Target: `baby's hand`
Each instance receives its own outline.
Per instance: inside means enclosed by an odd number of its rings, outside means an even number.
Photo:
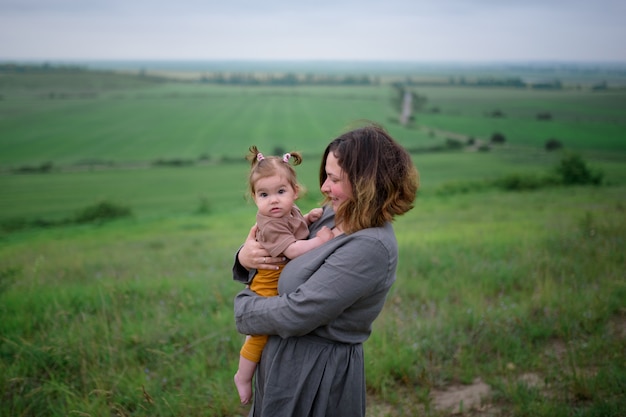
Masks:
[[[309,224],[314,222],[316,221],[322,216],[323,212],[322,208],[313,208],[306,216],[307,220]]]
[[[323,242],[326,242],[334,238],[334,235],[331,229],[325,226],[324,226],[317,232],[316,236],[320,238]]]

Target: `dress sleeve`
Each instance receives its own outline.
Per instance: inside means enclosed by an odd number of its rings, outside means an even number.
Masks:
[[[232,269],[233,275],[233,280],[245,284],[249,284],[252,280],[257,271],[256,269],[247,270],[246,268],[242,266],[238,259],[238,256],[240,248],[235,255],[234,264]]]
[[[392,256],[384,245],[377,239],[365,236],[360,238],[351,239],[350,243],[337,248],[316,271],[312,271],[310,278],[291,293],[269,298],[259,297],[247,289],[241,292],[235,297],[235,317],[238,330],[244,334],[259,334],[278,335],[282,337],[298,336],[307,334],[319,327],[330,323],[359,300],[373,293],[379,293],[378,288],[389,285],[388,281],[394,274],[390,272],[390,268],[395,268],[391,260]]]

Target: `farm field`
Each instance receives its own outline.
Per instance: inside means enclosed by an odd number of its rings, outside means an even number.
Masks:
[[[300,150],[306,158],[301,168],[305,181],[314,192],[319,155],[324,144],[360,119],[368,119],[382,124],[415,155],[417,164],[431,164],[422,174],[424,193],[447,180],[489,178],[509,173],[546,170],[558,160],[558,153],[545,152],[544,143],[551,138],[561,141],[565,149],[581,153],[592,164],[605,171],[609,182],[621,182],[625,179],[626,145],[626,90],[592,91],[588,89],[549,91],[452,86],[411,88],[428,99],[408,126],[400,126],[392,101],[395,93],[389,84],[366,86],[232,86],[169,82],[133,76],[83,72],[76,74],[15,74],[0,77],[3,98],[0,102],[0,172],[28,173],[48,166],[47,175],[0,175],[0,220],[35,215],[59,217],[105,198],[134,207],[137,213],[156,214],[175,210],[191,210],[198,200],[208,201],[216,209],[240,204],[246,167],[222,163],[241,161],[251,143],[268,150]],[[461,151],[440,154],[422,151],[445,147],[449,138],[486,143],[495,131],[506,135],[506,143],[483,153]],[[552,120],[537,120],[537,113],[550,113]],[[504,117],[490,117],[497,110]]]
[[[583,87],[548,92],[499,87],[411,86],[415,93],[428,98],[408,126],[399,125],[394,90],[389,83],[365,86],[242,86],[202,84],[123,74],[81,72],[77,74],[0,74],[0,407],[0,416],[28,415],[151,416],[245,416],[249,408],[240,406],[232,380],[242,339],[234,327],[232,300],[241,287],[230,279],[233,256],[254,221],[255,206],[245,198],[247,166],[242,157],[252,143],[268,151],[302,150],[305,162],[296,170],[309,192],[298,204],[306,211],[321,200],[316,181],[320,155],[326,143],[360,119],[382,123],[412,154],[423,184],[414,209],[395,224],[400,250],[399,276],[369,341],[365,342],[369,416],[446,416],[459,413],[475,416],[619,416],[626,407],[624,241],[626,234],[626,90],[593,91]],[[602,179],[601,185],[541,183],[535,187],[507,190],[495,185],[504,179],[528,180],[550,174],[573,151]],[[79,223],[70,220],[84,208],[103,201],[129,208],[132,216]],[[559,139],[564,149],[548,152],[544,146],[549,138]],[[507,136],[502,145],[489,142],[495,131]],[[538,120],[537,113],[550,113],[550,120]],[[467,146],[470,139],[489,147]]]

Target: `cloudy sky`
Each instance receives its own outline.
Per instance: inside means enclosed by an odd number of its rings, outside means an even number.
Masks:
[[[370,0],[320,0],[314,1],[272,0],[0,0],[0,60],[83,60],[87,59],[170,60],[377,60],[481,62],[486,61],[626,61],[626,1],[622,0]]]

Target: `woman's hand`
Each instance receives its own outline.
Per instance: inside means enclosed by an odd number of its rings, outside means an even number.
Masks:
[[[278,270],[280,265],[286,263],[286,258],[282,256],[278,257],[274,257],[270,256],[269,252],[262,247],[260,243],[256,241],[257,225],[255,224],[250,230],[250,232],[245,241],[238,254],[239,263],[248,270],[253,269],[259,269]]]

